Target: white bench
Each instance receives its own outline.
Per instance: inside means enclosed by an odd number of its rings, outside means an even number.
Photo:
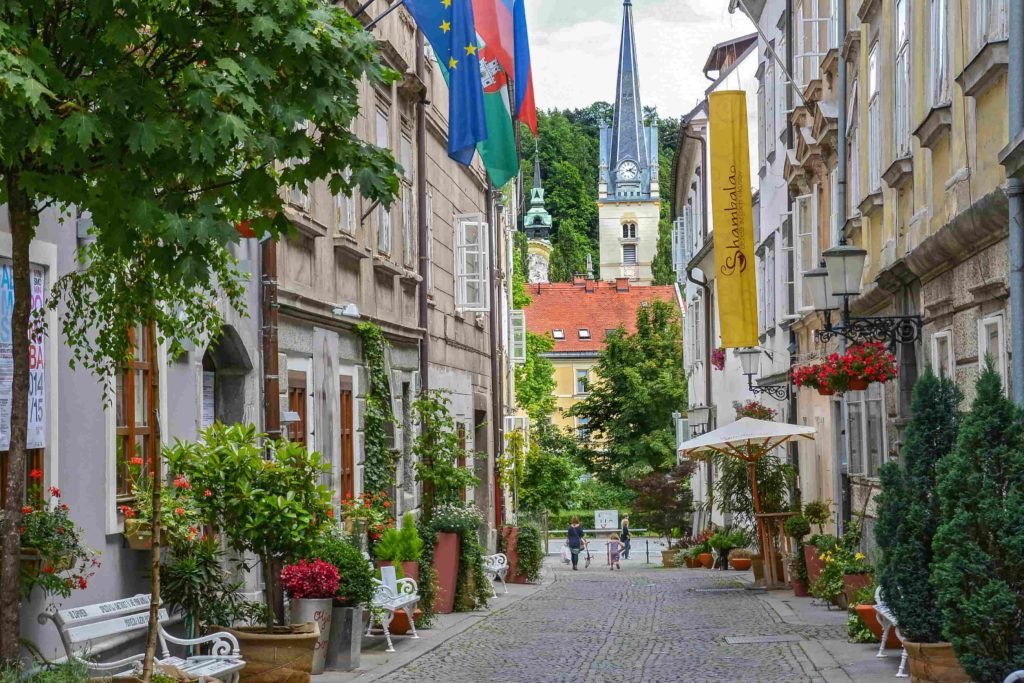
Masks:
[[[1004,679],[1003,683],[1019,683],[1024,682],[1024,670],[1019,670],[1010,674]]]
[[[483,570],[485,575],[489,580],[492,591],[492,596],[497,597],[497,594],[493,584],[495,580],[500,580],[503,586],[503,593],[508,594],[506,582],[507,573],[509,568],[509,563],[506,555],[502,553],[497,553],[493,555],[488,555],[483,557]]]
[[[391,566],[380,567],[382,580],[374,579],[376,590],[371,601],[369,623],[366,635],[370,637],[375,621],[382,627],[387,644],[387,652],[394,652],[389,626],[397,611],[402,610],[407,614],[413,638],[418,638],[414,621],[414,611],[420,599],[416,582],[411,578],[397,579],[395,568]]]
[[[882,627],[882,631],[880,647],[876,657],[881,658],[887,657],[885,650],[886,644],[890,630],[895,628],[897,637],[903,642],[903,636],[899,629],[898,623],[895,616],[882,599],[881,591],[881,587],[878,587],[875,592],[875,609],[879,623]],[[908,655],[905,647],[902,651],[901,661],[896,676],[901,679],[909,676],[905,673]]]
[[[105,663],[94,662],[86,659],[91,650],[106,643],[125,642],[125,637],[144,635],[149,623],[150,595],[140,594],[130,598],[42,613],[37,617],[40,624],[52,621],[56,626],[68,659],[83,662],[89,667],[90,674],[113,676],[133,673],[141,670],[144,653]],[[171,620],[165,608],[160,608],[158,635],[161,655],[156,658],[157,663],[174,666],[202,681],[214,677],[227,683],[237,683],[240,671],[246,664],[240,657],[239,645],[233,634],[219,633],[193,639],[179,639],[166,632],[164,625]],[[209,653],[184,658],[172,657],[167,642],[184,646],[208,646]]]

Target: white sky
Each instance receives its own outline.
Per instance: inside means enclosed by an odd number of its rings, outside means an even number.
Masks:
[[[613,102],[615,93],[615,80],[621,31],[623,0],[528,0],[527,6],[537,107],[541,109],[583,107],[600,100]],[[754,32],[753,26],[743,13],[728,14],[728,0],[633,0],[633,7],[640,78],[641,99],[644,106],[655,106],[662,117],[677,117],[690,111],[703,96],[710,83],[703,75],[702,68],[713,44]]]

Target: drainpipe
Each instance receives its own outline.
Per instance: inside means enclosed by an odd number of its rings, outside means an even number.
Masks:
[[[1009,202],[1010,292],[1011,337],[1012,395],[1017,404],[1024,405],[1024,179],[1013,177],[1007,180],[1007,193]],[[1018,0],[1009,4],[1008,123],[1008,138],[1011,143],[1024,134],[1024,3]]]
[[[420,344],[420,386],[423,393],[429,389],[429,352],[430,344],[428,294],[428,283],[432,266],[429,259],[430,249],[428,244],[427,187],[426,177],[427,170],[425,110],[428,97],[426,90],[425,48],[424,34],[417,29],[415,66],[417,78],[424,86],[424,90],[416,105],[416,131],[417,159],[416,186],[418,211],[417,216],[417,223],[419,250],[419,274],[421,278],[418,295],[418,325],[424,331]]]
[[[503,514],[501,502],[501,492],[499,479],[497,475],[497,462],[502,450],[503,441],[504,413],[501,385],[501,364],[499,338],[500,330],[498,326],[500,297],[500,291],[497,273],[496,258],[499,230],[495,223],[496,213],[494,209],[494,193],[488,180],[488,189],[486,193],[488,225],[492,244],[488,255],[489,263],[491,302],[489,320],[490,346],[491,392],[493,423],[492,433],[493,437],[494,475],[494,521],[496,533],[500,533]]]
[[[847,147],[846,143],[847,125],[847,64],[845,58],[840,58],[838,66],[839,90],[837,120],[839,148],[837,176],[836,217],[837,224],[834,228],[833,243],[845,243],[844,231],[847,207],[846,196],[846,187]],[[838,449],[833,463],[836,499],[841,502],[836,508],[837,530],[840,534],[850,519],[850,481],[848,471],[844,472],[842,466],[843,461],[848,462],[849,445],[847,432],[848,418],[848,405],[845,394],[840,397],[839,411],[840,417]],[[840,43],[844,41],[847,28],[847,0],[838,0],[837,32]],[[840,337],[840,351],[845,352],[846,338]]]
[[[273,440],[281,437],[280,411],[280,390],[278,352],[278,289],[277,244],[276,239],[267,239],[261,245],[261,301],[262,341],[264,376],[263,390],[264,396],[264,431]]]

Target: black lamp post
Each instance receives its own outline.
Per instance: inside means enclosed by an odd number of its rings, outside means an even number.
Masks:
[[[841,244],[822,252],[823,266],[808,272],[804,276],[815,310],[824,313],[825,328],[814,332],[818,341],[827,342],[836,337],[842,337],[853,343],[876,341],[885,342],[892,350],[899,344],[913,343],[920,339],[923,323],[921,316],[890,316],[850,317],[849,300],[859,295],[861,290],[860,282],[867,253],[863,248],[845,244]],[[840,309],[840,322],[832,324],[832,312]],[[841,308],[836,299],[842,299]]]
[[[763,393],[779,401],[788,400],[790,396],[791,386],[789,382],[781,384],[757,385],[753,383],[753,376],[759,374],[760,359],[762,351],[759,347],[735,349],[734,353],[740,360],[743,374],[747,376],[749,390],[756,395]]]

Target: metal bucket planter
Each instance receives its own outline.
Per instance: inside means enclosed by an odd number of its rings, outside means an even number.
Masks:
[[[325,666],[332,620],[333,598],[324,599],[293,599],[289,601],[290,617],[290,623],[296,625],[314,622],[319,628],[319,637],[314,646],[314,651],[311,668],[311,673],[315,675],[323,673]]]
[[[124,536],[130,550],[152,550],[152,528],[151,523],[132,519],[126,519],[124,527]]]
[[[328,670],[350,671],[359,668],[363,628],[363,606],[350,607],[334,605],[332,609],[332,622],[328,642],[326,664]]]

